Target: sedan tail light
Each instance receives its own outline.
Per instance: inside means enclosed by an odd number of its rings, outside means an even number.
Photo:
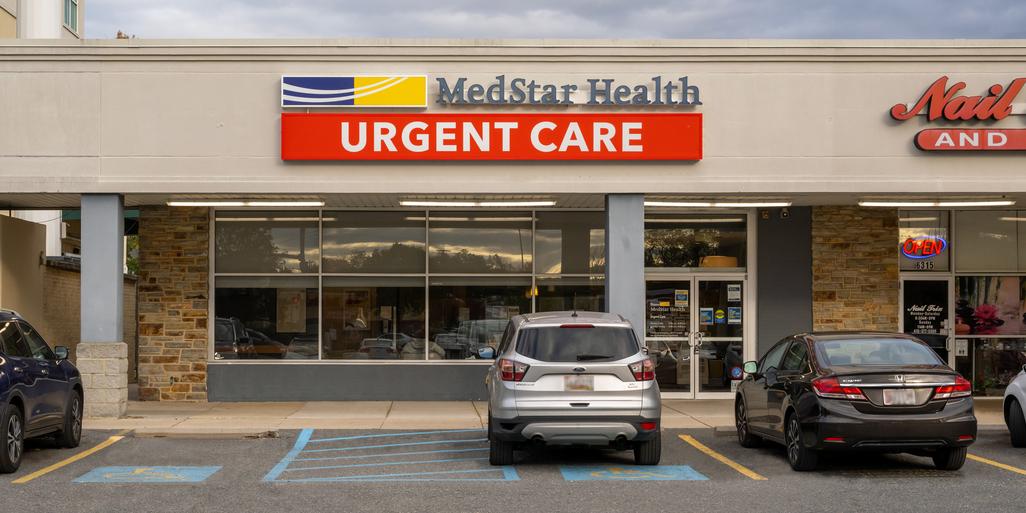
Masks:
[[[860,388],[841,385],[836,377],[825,377],[812,380],[813,387],[817,396],[825,398],[838,399],[844,399],[856,401],[865,401],[867,400]]]
[[[522,381],[529,367],[529,365],[509,359],[501,359],[498,364],[502,381],[518,382]]]
[[[940,386],[935,389],[934,399],[944,399],[964,397],[970,396],[972,392],[972,388],[971,383],[961,376],[957,376],[955,384]]]
[[[646,359],[630,364],[629,368],[633,375],[636,381],[650,381],[655,379],[654,364],[650,358],[644,358]]]

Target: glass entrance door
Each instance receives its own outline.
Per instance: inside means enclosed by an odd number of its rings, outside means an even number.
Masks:
[[[691,335],[693,322],[691,314],[691,290],[692,280],[647,281],[646,286],[646,323],[645,330],[646,344],[656,364],[656,377],[661,391],[692,393],[691,361],[692,357]]]
[[[902,313],[901,326],[904,333],[915,336],[928,344],[946,361],[954,367],[953,359],[949,352],[951,333],[950,325],[951,299],[951,280],[947,278],[939,279],[922,279],[904,278],[901,283],[901,307]]]
[[[733,382],[741,379],[743,366],[745,279],[697,277],[682,277],[675,279],[660,278],[646,281],[646,344],[656,364],[656,377],[662,392],[681,394],[685,397],[729,397]]]
[[[697,319],[697,340],[695,344],[696,378],[699,393],[707,392],[730,393],[732,389],[732,382],[743,378],[744,307],[744,280],[730,280],[697,278],[697,297],[699,305]]]

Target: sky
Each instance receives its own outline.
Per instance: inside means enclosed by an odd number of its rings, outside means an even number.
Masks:
[[[521,0],[500,2],[480,0],[85,0],[85,29],[87,38],[111,38],[120,30],[141,38],[362,37],[419,38],[878,38],[1026,38],[1026,0],[634,0]]]

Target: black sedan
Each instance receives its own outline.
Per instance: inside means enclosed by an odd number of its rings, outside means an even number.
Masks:
[[[735,403],[737,435],[741,446],[754,447],[764,439],[785,445],[789,462],[794,470],[814,470],[820,451],[859,450],[885,452],[903,452],[932,457],[937,468],[956,471],[964,464],[968,446],[974,442],[977,434],[970,383],[946,365],[928,345],[909,335],[883,333],[838,332],[794,335],[783,339],[770,349],[760,362],[745,362],[747,376],[738,388]]]

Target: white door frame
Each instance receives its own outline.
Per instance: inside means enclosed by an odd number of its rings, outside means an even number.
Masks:
[[[697,356],[694,351],[694,335],[699,332],[699,297],[698,284],[702,281],[740,281],[742,285],[742,360],[754,359],[753,327],[755,320],[754,312],[755,300],[754,295],[749,289],[748,274],[744,272],[722,273],[700,271],[694,272],[670,272],[662,271],[657,273],[647,273],[645,278],[646,284],[650,281],[688,282],[691,307],[689,310],[689,336],[684,338],[678,337],[645,337],[645,344],[649,339],[670,340],[687,340],[692,364],[690,372],[691,386],[689,392],[671,391],[661,392],[664,399],[731,399],[734,395],[733,391],[715,392],[700,392],[700,367]],[[647,334],[647,325],[642,332]]]

